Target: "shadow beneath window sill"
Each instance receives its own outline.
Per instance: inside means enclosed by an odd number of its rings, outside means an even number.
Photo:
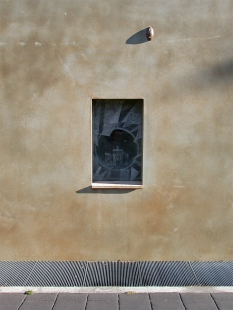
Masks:
[[[86,187],[76,191],[76,194],[126,194],[131,192],[137,189],[93,189],[92,186],[87,186],[89,187]]]

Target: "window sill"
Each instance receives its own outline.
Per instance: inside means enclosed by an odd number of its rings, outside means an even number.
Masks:
[[[111,182],[113,183],[103,182],[99,183],[95,182],[96,183],[92,183],[92,189],[142,189],[143,187],[143,185],[141,183],[137,182],[129,182],[125,183],[121,182]]]

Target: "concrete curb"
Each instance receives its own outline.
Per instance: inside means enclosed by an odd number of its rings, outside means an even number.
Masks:
[[[233,293],[233,287],[203,287],[199,286],[191,287],[30,287],[24,286],[26,287],[0,287],[0,293],[23,293],[30,290],[34,293],[93,293],[118,293],[116,294],[129,292],[142,293],[170,293],[174,292],[179,293]]]

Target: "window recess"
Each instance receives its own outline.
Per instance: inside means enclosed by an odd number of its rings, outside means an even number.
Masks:
[[[143,99],[92,99],[92,132],[93,158],[92,181],[92,188],[142,188],[143,149]]]

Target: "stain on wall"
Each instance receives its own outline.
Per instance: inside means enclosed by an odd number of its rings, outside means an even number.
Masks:
[[[233,135],[232,101],[233,55],[232,0],[220,1],[215,0],[189,1],[179,0],[159,1],[146,0],[142,5],[138,0],[116,1],[54,1],[2,0],[0,6],[0,167],[1,171],[0,198],[0,260],[232,260],[233,179],[232,175],[233,157],[232,139]],[[140,98],[144,100],[143,180],[144,188],[139,190],[94,190],[90,189],[92,165],[91,98]],[[129,39],[150,25],[154,27],[155,35],[152,41],[138,44],[126,44]]]

